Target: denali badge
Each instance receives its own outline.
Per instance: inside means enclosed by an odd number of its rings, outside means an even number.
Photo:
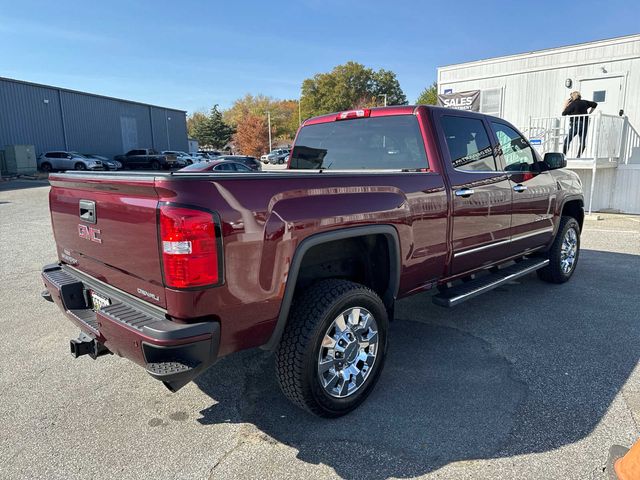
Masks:
[[[150,298],[156,301],[160,301],[160,299],[157,295],[147,291],[140,288],[137,288],[137,292],[140,294]]]
[[[89,227],[85,225],[79,224],[78,227],[78,233],[80,237],[101,244],[103,240],[99,236],[101,232],[99,228]]]

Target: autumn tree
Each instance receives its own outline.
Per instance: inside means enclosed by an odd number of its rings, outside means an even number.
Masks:
[[[188,125],[190,135],[197,140],[200,145],[221,149],[229,142],[234,132],[234,128],[225,122],[222,114],[219,110],[217,105],[214,105],[207,116],[200,112],[195,112],[191,117],[191,127]]]
[[[235,134],[233,138],[235,144],[236,150],[245,155],[260,157],[263,153],[267,152],[269,147],[268,142],[268,129],[267,122],[263,115],[260,116],[252,114],[248,114],[242,118],[237,125]]]
[[[343,65],[336,66],[331,72],[318,74],[303,81],[301,104],[303,117],[307,117],[327,113],[361,107],[379,106],[383,104],[382,95],[387,95],[387,105],[403,105],[408,102],[394,73],[383,69],[376,71],[359,63],[350,61]]]
[[[420,94],[417,100],[416,99],[416,104],[429,105],[437,105],[438,101],[437,82],[434,81],[432,85],[424,89]]]
[[[243,97],[235,101],[231,107],[223,113],[224,118],[227,123],[237,128],[249,115],[267,118],[267,112],[270,112],[271,117],[272,137],[283,142],[291,142],[299,126],[298,105],[298,100],[279,100],[261,94],[255,95],[248,94]]]

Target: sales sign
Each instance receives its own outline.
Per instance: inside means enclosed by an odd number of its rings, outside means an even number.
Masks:
[[[438,94],[438,105],[441,106],[462,110],[475,111],[479,111],[480,103],[480,90],[474,90],[472,91],[460,92],[445,94]]]

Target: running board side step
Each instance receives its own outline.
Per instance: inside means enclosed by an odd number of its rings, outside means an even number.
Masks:
[[[452,307],[491,290],[503,284],[523,276],[544,267],[550,263],[548,259],[531,258],[523,260],[496,272],[450,288],[432,297],[432,301],[437,305],[445,307]]]

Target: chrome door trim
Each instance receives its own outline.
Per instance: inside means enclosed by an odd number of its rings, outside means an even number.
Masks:
[[[481,251],[498,246],[503,245],[517,241],[527,238],[547,233],[553,232],[553,226],[519,235],[510,238],[510,239],[503,240],[462,251],[456,252],[454,254],[454,258]]]
[[[510,239],[506,239],[500,241],[489,244],[484,245],[466,250],[454,253],[454,258],[481,251],[498,246],[510,243],[511,241]]]
[[[551,226],[542,229],[531,232],[526,233],[517,235],[513,237],[511,237],[511,241],[517,241],[528,238],[546,233],[552,233],[555,227]]]

